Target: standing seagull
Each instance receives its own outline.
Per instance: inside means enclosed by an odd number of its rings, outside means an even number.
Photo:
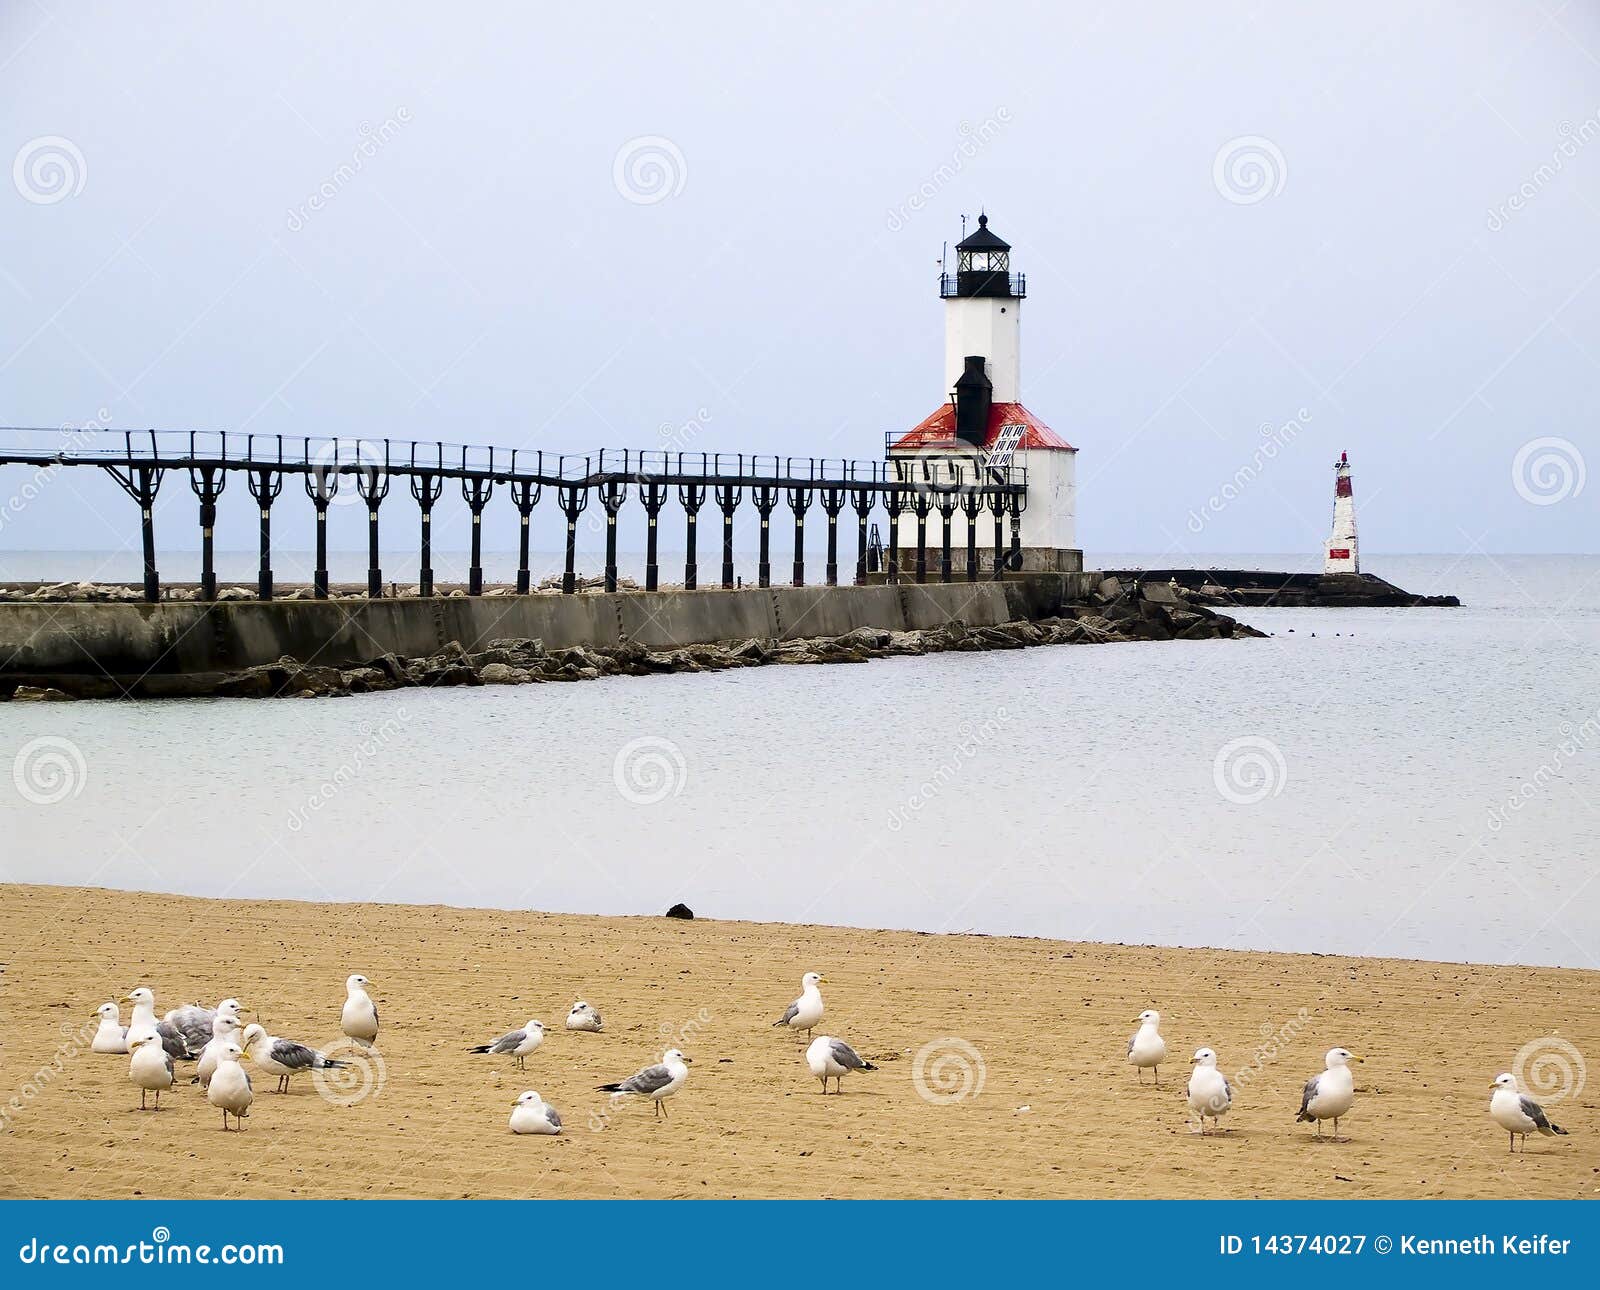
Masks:
[[[602,1017],[589,1003],[579,1000],[573,1004],[565,1023],[566,1029],[573,1031],[600,1032],[603,1027]]]
[[[134,1005],[128,1033],[130,1051],[134,1040],[143,1037],[159,1038],[166,1053],[176,1059],[188,1059],[193,1056],[181,1032],[170,1022],[163,1020],[158,1022],[155,1015],[155,993],[147,987],[139,987],[128,995],[126,1001]]]
[[[1326,1119],[1333,1119],[1333,1139],[1338,1142],[1338,1120],[1350,1112],[1354,1099],[1353,1074],[1349,1068],[1349,1062],[1364,1060],[1340,1046],[1330,1050],[1325,1054],[1325,1070],[1308,1081],[1304,1087],[1302,1101],[1295,1123],[1315,1120],[1318,1139],[1322,1137],[1321,1122]]]
[[[199,1053],[214,1036],[213,1023],[218,1015],[230,1014],[237,1022],[243,1005],[235,998],[228,998],[221,1001],[216,1009],[210,1009],[198,1004],[191,1004],[172,1010],[165,1014],[163,1021],[178,1031],[183,1037],[191,1053]]]
[[[675,1093],[687,1079],[690,1060],[678,1049],[670,1049],[665,1052],[661,1063],[646,1067],[624,1080],[598,1087],[598,1091],[605,1091],[616,1095],[631,1094],[652,1098],[658,1118],[666,1115],[664,1099]]]
[[[529,1090],[522,1093],[513,1105],[509,1125],[513,1134],[554,1135],[561,1133],[562,1124],[561,1117],[555,1108],[544,1102],[537,1091]]]
[[[1200,1131],[1202,1135],[1206,1132],[1205,1121],[1208,1115],[1213,1120],[1213,1128],[1220,1128],[1220,1116],[1230,1110],[1233,1093],[1231,1084],[1217,1067],[1217,1056],[1211,1048],[1203,1047],[1197,1051],[1191,1060],[1194,1067],[1189,1080],[1187,1094],[1189,1107],[1199,1115]]]
[[[297,1042],[271,1036],[257,1023],[246,1028],[241,1037],[241,1048],[262,1070],[278,1077],[277,1093],[288,1093],[290,1076],[301,1071],[346,1068],[349,1063],[329,1058],[323,1053]]]
[[[802,979],[802,992],[799,998],[790,1004],[779,1020],[773,1023],[775,1027],[786,1026],[793,1030],[805,1030],[808,1040],[813,1030],[823,1017],[824,1003],[817,986],[825,979],[823,973],[807,972]]]
[[[198,1060],[195,1079],[204,1089],[208,1089],[225,1047],[236,1042],[235,1036],[241,1024],[236,1015],[219,1010],[212,1024],[212,1038],[201,1052]]]
[[[342,1009],[341,1022],[343,1033],[363,1047],[372,1047],[377,1037],[379,1026],[378,1011],[366,988],[370,983],[366,977],[354,973],[346,979],[347,997]]]
[[[237,1128],[243,1130],[243,1121],[253,1101],[253,1088],[248,1074],[238,1062],[244,1051],[237,1044],[229,1040],[223,1043],[215,1068],[207,1088],[207,1101],[222,1110],[224,1131],[228,1129],[228,1117],[230,1113],[235,1117]]]
[[[827,1081],[832,1076],[837,1082],[837,1092],[842,1095],[842,1080],[845,1074],[855,1070],[874,1071],[877,1067],[861,1058],[850,1045],[841,1040],[828,1036],[817,1036],[806,1050],[806,1061],[811,1073],[821,1079],[824,1096],[827,1092]]]
[[[130,1079],[141,1088],[141,1110],[147,1109],[146,1097],[149,1092],[155,1092],[155,1104],[153,1109],[159,1111],[159,1093],[171,1088],[174,1081],[173,1059],[164,1049],[158,1036],[146,1035],[133,1040],[129,1049],[131,1054],[129,1072]]]
[[[474,1047],[468,1051],[475,1054],[510,1054],[515,1058],[518,1069],[525,1069],[525,1059],[539,1047],[543,1040],[544,1028],[540,1021],[531,1018],[523,1028],[506,1033],[490,1043]]]
[[[1550,1122],[1539,1103],[1520,1093],[1515,1075],[1511,1073],[1501,1073],[1492,1083],[1493,1094],[1490,1105],[1490,1115],[1500,1126],[1508,1131],[1510,1143],[1509,1150],[1515,1152],[1517,1136],[1521,1135],[1523,1153],[1525,1153],[1527,1135],[1536,1131],[1547,1136],[1559,1135],[1568,1137],[1568,1131]]]
[[[1142,1082],[1142,1069],[1153,1068],[1155,1082],[1159,1085],[1159,1065],[1165,1059],[1167,1051],[1166,1043],[1159,1032],[1160,1014],[1157,1010],[1146,1010],[1137,1019],[1140,1027],[1127,1043],[1127,1060],[1136,1066],[1139,1081]]]
[[[119,1006],[113,1002],[105,1002],[96,1011],[99,1023],[91,1044],[91,1050],[97,1053],[128,1054],[128,1030],[121,1023]]]

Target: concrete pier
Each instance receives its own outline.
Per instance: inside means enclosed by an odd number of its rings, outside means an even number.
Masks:
[[[865,626],[892,631],[930,630],[957,622],[974,628],[1053,616],[1065,604],[1085,598],[1100,580],[1097,574],[1065,574],[974,584],[818,587],[486,597],[130,603],[0,602],[0,676],[87,673],[118,675],[221,672],[261,665],[289,656],[303,663],[339,667],[382,656],[427,657],[455,641],[470,653],[502,638],[535,638],[551,649],[612,647],[631,643],[653,651],[741,640],[781,641],[841,635]]]

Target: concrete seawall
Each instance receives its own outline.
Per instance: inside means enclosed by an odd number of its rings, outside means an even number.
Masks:
[[[474,652],[501,638],[535,638],[552,648],[610,648],[630,642],[651,650],[752,639],[767,641],[843,635],[861,626],[897,631],[928,630],[956,623],[979,627],[1052,616],[1066,603],[1083,598],[1098,582],[1099,574],[1038,575],[997,583],[639,592],[604,594],[329,600],[127,603],[0,603],[0,675],[79,673],[133,674],[219,672],[271,663],[286,655],[307,664],[349,666],[389,653],[407,658],[428,656],[454,641]]]

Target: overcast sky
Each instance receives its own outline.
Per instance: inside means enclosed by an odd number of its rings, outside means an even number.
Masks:
[[[0,423],[53,427],[69,423],[402,437],[565,450],[631,446],[869,457],[944,400],[938,256],[982,206],[1028,276],[1022,380],[1024,402],[1079,449],[1079,537],[1088,552],[1316,551],[1328,532],[1334,456],[1349,449],[1367,551],[1599,551],[1600,451],[1600,22],[1593,4],[1521,3],[1169,4],[577,5],[102,5],[16,0],[0,7],[0,234]],[[55,486],[0,534],[9,548],[116,545],[135,533],[132,504],[87,479]],[[176,478],[163,494],[162,544],[194,546],[193,498]],[[248,547],[254,518],[244,491],[223,498],[222,544]],[[301,497],[279,523],[309,542],[309,508]],[[514,512],[497,498],[496,546],[514,541]],[[436,541],[465,536],[457,500]]]

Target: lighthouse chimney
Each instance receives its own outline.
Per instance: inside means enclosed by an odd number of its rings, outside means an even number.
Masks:
[[[965,357],[965,370],[955,383],[954,394],[956,405],[955,432],[957,438],[978,448],[984,447],[987,441],[991,407],[993,402],[993,386],[985,371],[985,358],[981,355],[973,355]]]
[[[1327,544],[1324,570],[1326,574],[1344,573],[1353,574],[1359,573],[1359,554],[1350,465],[1346,451],[1335,464],[1336,481],[1334,510],[1331,533]]]

